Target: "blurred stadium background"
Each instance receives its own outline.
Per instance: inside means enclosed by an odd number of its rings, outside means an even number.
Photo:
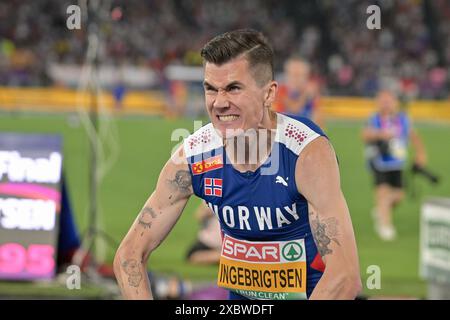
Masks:
[[[118,242],[122,239],[153,188],[161,168],[180,139],[171,139],[172,132],[179,127],[193,132],[195,120],[208,121],[203,110],[199,48],[209,39],[226,30],[249,27],[263,31],[272,42],[275,50],[277,76],[281,76],[283,62],[292,54],[299,54],[312,63],[313,76],[321,84],[321,103],[326,119],[326,131],[334,145],[340,160],[343,187],[352,215],[359,251],[363,285],[368,277],[367,266],[378,265],[381,269],[381,290],[364,290],[364,296],[426,298],[426,283],[419,275],[419,219],[422,202],[429,196],[450,197],[450,2],[446,0],[327,1],[247,0],[185,1],[181,0],[117,1],[99,1],[95,14],[87,11],[93,1],[25,0],[0,1],[0,132],[57,133],[63,137],[64,170],[77,226],[81,233],[88,229],[90,205],[90,155],[92,139],[100,141],[98,159],[99,181],[97,210],[101,228]],[[408,175],[408,197],[397,209],[394,218],[400,236],[392,243],[381,242],[374,232],[370,213],[373,203],[370,175],[365,166],[360,131],[366,118],[374,109],[373,95],[383,86],[394,87],[402,98],[403,106],[413,118],[424,140],[429,158],[429,166],[443,179],[437,187]],[[149,264],[153,270],[202,283],[214,281],[217,271],[215,266],[191,266],[185,260],[186,251],[195,238],[198,225],[192,215],[200,200],[193,198],[168,238],[152,256]],[[67,290],[64,281],[17,282],[0,280],[0,297],[112,298],[116,296],[95,285],[82,283],[82,290]],[[98,35],[98,58],[97,71],[99,94],[92,97],[89,66],[87,61],[90,31]],[[367,8],[371,3],[381,6],[381,30],[370,30],[366,28]],[[79,5],[81,9],[81,30],[69,30],[66,25],[68,5]],[[116,247],[104,243],[97,258],[111,263]],[[98,130],[94,130],[89,113],[94,102],[99,111]],[[97,22],[96,29],[90,23],[94,18]]]

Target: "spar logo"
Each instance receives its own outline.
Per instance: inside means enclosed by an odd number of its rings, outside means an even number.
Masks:
[[[288,261],[296,261],[300,259],[303,254],[303,249],[301,245],[299,243],[295,242],[290,242],[286,244],[285,244],[282,249],[282,254],[284,258]]]
[[[199,161],[193,164],[192,165],[192,171],[194,175],[202,174],[203,173],[217,169],[222,168],[223,166],[222,155],[217,155],[217,156],[205,159],[206,160]]]
[[[278,243],[269,242],[265,243],[261,242],[249,242],[235,239],[227,235],[226,235],[223,243],[222,254],[225,257],[244,261],[257,262],[280,262],[279,247]]]
[[[222,256],[229,259],[238,260],[248,262],[268,263],[304,261],[305,259],[303,244],[304,239],[294,241],[282,242],[284,241],[276,242],[253,242],[236,239],[225,234],[222,250]]]

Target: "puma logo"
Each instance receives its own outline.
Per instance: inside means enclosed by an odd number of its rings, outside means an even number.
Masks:
[[[288,185],[289,184],[285,181],[289,179],[287,177],[286,180],[282,177],[281,176],[277,176],[276,179],[275,183],[279,183],[282,184],[287,187]]]

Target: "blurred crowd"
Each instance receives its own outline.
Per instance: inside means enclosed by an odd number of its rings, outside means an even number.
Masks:
[[[372,96],[382,86],[395,86],[406,96],[412,98],[443,99],[448,97],[450,65],[450,2],[446,0],[425,1],[417,0],[381,0],[377,1],[355,0],[335,1],[329,0],[307,1],[269,0],[218,0],[212,1],[190,0],[111,0],[107,13],[97,12],[102,19],[99,29],[103,39],[99,54],[101,64],[117,66],[127,64],[149,68],[161,73],[168,64],[201,65],[199,50],[205,42],[216,34],[232,29],[250,27],[263,31],[273,44],[276,55],[276,69],[281,72],[284,60],[293,54],[299,54],[311,62],[314,74],[320,79],[324,94]],[[82,64],[86,55],[88,26],[83,16],[81,30],[70,30],[66,29],[67,7],[78,1],[44,0],[36,1],[18,0],[0,1],[0,85],[15,86],[55,85],[49,74],[49,68],[52,63],[69,64]],[[381,8],[381,30],[370,30],[365,26],[369,14],[365,11],[370,4],[378,4]]]
[[[449,18],[450,1],[410,1],[406,0],[388,1],[381,1],[381,29],[375,32],[363,27],[368,16],[365,12],[367,8],[374,1],[353,1],[330,2],[327,9],[332,41],[335,47],[328,60],[327,72],[328,84],[339,94],[352,94],[373,95],[381,87],[394,87],[409,98],[445,98],[448,94],[448,78],[450,59],[448,53],[450,31],[448,22]]]

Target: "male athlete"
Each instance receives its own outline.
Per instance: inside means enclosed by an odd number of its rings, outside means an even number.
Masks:
[[[114,262],[115,273],[123,295],[126,299],[147,299],[152,297],[146,271],[146,264],[149,256],[165,238],[180,216],[190,196],[194,194],[205,200],[220,222],[223,241],[219,266],[218,285],[229,290],[231,299],[354,299],[361,288],[357,250],[348,207],[342,193],[336,156],[328,140],[316,125],[305,119],[296,119],[273,112],[270,108],[276,96],[277,84],[273,79],[273,52],[265,37],[261,33],[251,30],[237,30],[217,36],[205,45],[201,52],[204,62],[204,83],[206,106],[211,122],[188,137],[162,169],[156,188],[146,203],[117,251]]]
[[[275,111],[283,113],[287,115],[305,117],[312,120],[321,127],[323,126],[323,118],[321,110],[319,106],[319,84],[311,78],[311,66],[307,61],[298,56],[291,56],[284,64],[284,82],[279,86],[276,100],[274,104]]]
[[[396,96],[393,92],[386,90],[381,90],[376,96],[377,112],[372,115],[368,121],[366,126],[363,130],[363,139],[366,144],[366,153],[368,164],[374,178],[375,190],[375,207],[372,213],[375,223],[375,230],[381,239],[385,241],[393,241],[396,237],[396,230],[392,221],[392,212],[395,207],[404,197],[403,171],[406,165],[408,146],[410,139],[415,150],[415,156],[414,163],[420,167],[424,167],[426,163],[426,155],[424,145],[419,135],[414,129],[408,116],[403,112],[399,111],[399,102]]]

